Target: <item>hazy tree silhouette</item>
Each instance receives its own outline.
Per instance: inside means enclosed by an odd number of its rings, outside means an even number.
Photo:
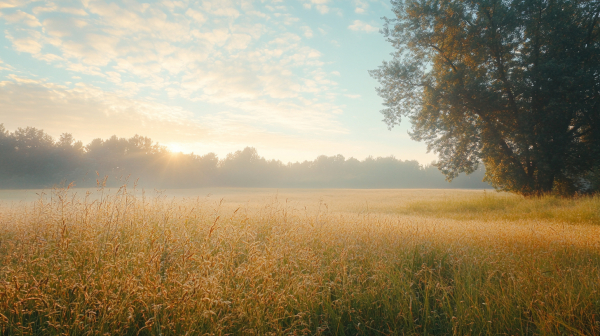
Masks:
[[[340,155],[332,156],[319,156],[315,160],[285,164],[277,160],[267,160],[259,155],[256,149],[249,147],[229,154],[221,161],[213,152],[202,156],[192,154],[172,153],[164,147],[147,137],[136,135],[128,139],[113,136],[105,140],[98,138],[85,145],[80,141],[76,141],[71,134],[65,133],[56,141],[42,130],[29,127],[9,132],[0,123],[0,188],[33,188],[50,187],[58,183],[75,181],[78,186],[91,188],[108,176],[107,182],[109,186],[120,186],[125,180],[136,181],[140,186],[156,188],[184,188],[218,186],[241,187],[300,187],[323,188],[482,188],[489,186],[482,182],[483,172],[473,177],[461,177],[450,185],[437,170],[430,166],[421,166],[417,161],[402,161],[393,157],[381,158],[370,157],[362,161]]]

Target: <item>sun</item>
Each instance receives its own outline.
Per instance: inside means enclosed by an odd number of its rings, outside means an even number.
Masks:
[[[168,150],[174,154],[180,153],[183,152],[183,148],[182,148],[181,144],[177,143],[171,143],[167,145]]]

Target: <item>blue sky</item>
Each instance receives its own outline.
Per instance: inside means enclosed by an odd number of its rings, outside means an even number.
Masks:
[[[215,151],[220,157],[247,146],[255,147],[262,156],[288,161],[312,160],[318,155],[341,155],[362,159],[368,156],[394,156],[401,159],[415,159],[425,164],[435,159],[422,143],[412,141],[407,134],[408,121],[390,131],[381,120],[381,100],[375,93],[376,82],[366,73],[390,57],[391,48],[379,31],[383,17],[392,15],[388,1],[361,0],[165,1],[55,1],[3,0],[0,4],[0,121],[10,130],[26,126],[41,128],[55,137],[66,131],[87,143],[96,137],[146,135],[174,150],[202,154]]]

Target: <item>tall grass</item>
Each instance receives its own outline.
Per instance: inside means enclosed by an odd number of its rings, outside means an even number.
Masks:
[[[600,224],[600,195],[575,198],[565,198],[554,196],[547,196],[536,198],[525,198],[519,195],[491,193],[486,192],[478,197],[446,197],[441,200],[432,200],[421,199],[408,203],[406,207],[402,209],[403,213],[455,218],[460,220],[469,219],[475,219],[488,221],[493,220],[508,220],[512,221],[525,219],[558,222],[574,224]]]
[[[491,334],[530,335],[600,335],[600,226],[524,219],[509,221],[500,216],[491,220],[479,221],[497,208],[460,220],[426,215],[427,203],[413,205],[412,214],[403,215],[367,212],[332,212],[327,205],[309,211],[302,205],[276,197],[260,206],[239,206],[203,198],[175,200],[162,197],[150,198],[121,189],[116,193],[76,199],[63,190],[55,190],[51,200],[0,208],[0,327],[4,335],[272,335],[468,335]]]

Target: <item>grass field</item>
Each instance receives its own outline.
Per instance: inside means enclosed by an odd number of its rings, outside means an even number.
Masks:
[[[557,198],[528,199],[489,191],[443,190],[285,190],[227,189],[178,192],[180,197],[122,189],[117,191],[97,191],[86,197],[84,191],[56,190],[34,202],[4,202],[0,209],[0,330],[5,335],[464,335],[600,335],[600,198],[561,199]]]

